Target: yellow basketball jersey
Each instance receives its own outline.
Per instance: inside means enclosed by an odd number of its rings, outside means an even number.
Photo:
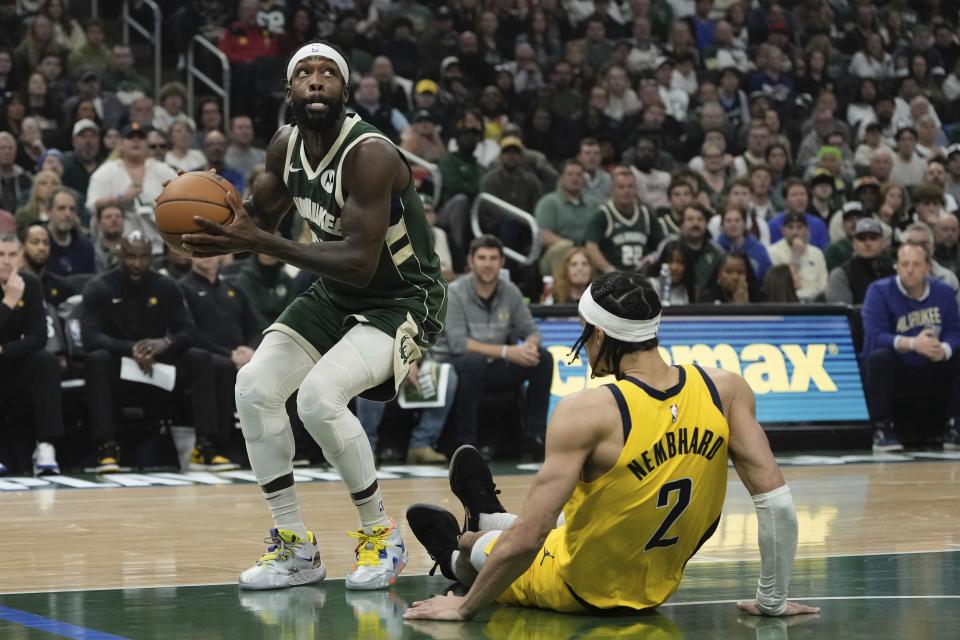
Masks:
[[[557,554],[560,575],[580,605],[605,609],[620,607],[642,609],[660,605],[677,590],[686,563],[716,530],[725,496],[729,431],[716,387],[704,371],[694,364],[679,367],[679,384],[665,391],[656,390],[631,377],[606,386],[619,404],[626,443],[616,463],[606,474],[591,482],[580,481],[564,508],[566,523]]]

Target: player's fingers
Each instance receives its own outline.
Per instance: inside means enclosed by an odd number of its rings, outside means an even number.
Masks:
[[[235,215],[246,214],[246,211],[241,202],[238,194],[234,192],[227,193],[226,199],[228,204]]]
[[[199,216],[194,216],[194,221],[205,230],[216,235],[226,235],[225,227],[207,218]],[[198,234],[189,234],[193,236]]]

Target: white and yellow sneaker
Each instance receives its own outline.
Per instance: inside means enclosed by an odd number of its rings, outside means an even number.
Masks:
[[[326,567],[320,559],[315,537],[312,532],[307,532],[307,539],[303,540],[296,532],[282,529],[271,529],[269,536],[263,541],[270,545],[268,552],[256,561],[254,565],[243,572],[239,579],[240,589],[256,590],[278,589],[321,582],[326,576]]]
[[[369,533],[362,529],[356,532],[347,532],[351,537],[356,538],[359,542],[356,548],[356,561],[352,571],[346,578],[345,585],[348,590],[373,590],[386,589],[395,584],[397,578],[408,562],[408,554],[395,521],[390,519],[390,525],[374,527]]]

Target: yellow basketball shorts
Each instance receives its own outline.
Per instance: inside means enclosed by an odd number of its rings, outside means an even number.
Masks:
[[[586,609],[575,600],[563,579],[559,575],[556,554],[563,532],[563,527],[552,530],[530,567],[497,598],[497,602],[501,604],[539,608],[566,613],[587,613]],[[490,543],[485,551],[488,555],[496,544],[496,539]]]

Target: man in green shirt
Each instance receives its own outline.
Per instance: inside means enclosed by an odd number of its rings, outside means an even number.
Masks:
[[[102,21],[96,18],[92,18],[87,22],[85,31],[86,39],[86,44],[69,56],[69,68],[78,69],[85,67],[94,67],[103,74],[111,60],[111,53],[104,44],[105,34]]]
[[[552,274],[554,265],[568,249],[575,245],[583,243],[588,224],[594,211],[583,199],[583,192],[585,184],[583,167],[578,160],[567,160],[563,164],[557,190],[543,196],[536,205],[535,217],[540,229],[540,237],[545,251],[540,261],[540,270],[542,274]]]
[[[841,211],[843,225],[844,237],[828,245],[824,251],[824,257],[829,272],[850,260],[854,255],[852,240],[858,222],[864,215],[862,203],[855,201],[849,201],[843,206]]]
[[[457,151],[446,153],[437,163],[442,179],[441,205],[438,211],[439,225],[448,231],[455,265],[458,272],[463,262],[469,240],[469,219],[470,207],[479,192],[481,178],[485,170],[476,160],[474,152],[483,135],[481,129],[465,125],[461,122],[456,132]]]
[[[126,44],[117,44],[112,47],[112,60],[107,70],[102,73],[102,84],[105,89],[115,92],[130,92],[139,91],[148,96],[152,96],[154,91],[153,83],[144,76],[136,71],[132,49]]]
[[[591,263],[603,272],[618,270],[630,271],[640,267],[643,256],[655,251],[662,238],[660,227],[647,207],[639,201],[635,177],[627,167],[619,167],[613,171],[613,189],[611,199],[600,206],[590,221],[586,231],[586,251]]]
[[[712,284],[710,280],[719,259],[724,255],[723,251],[706,238],[707,228],[708,212],[703,206],[697,203],[691,203],[684,210],[679,237],[689,251],[694,266],[696,287],[698,292],[708,287]]]

